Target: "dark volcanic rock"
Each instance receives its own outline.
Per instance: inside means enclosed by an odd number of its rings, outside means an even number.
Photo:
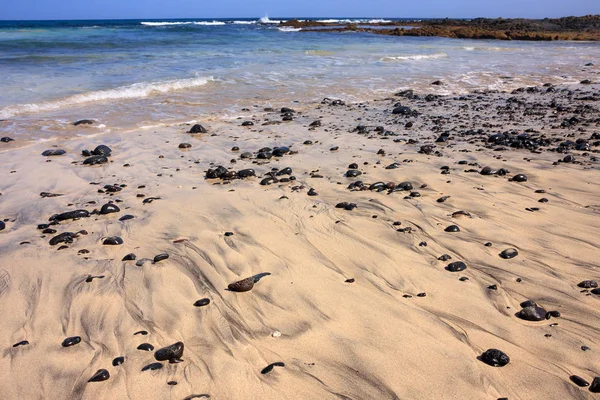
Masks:
[[[15,140],[9,137],[2,137],[1,139],[0,137],[0,142],[7,143],[12,142],[10,141],[14,141]]]
[[[165,253],[161,253],[161,254],[156,255],[153,260],[154,264],[155,263],[165,260],[169,258],[169,254]]]
[[[581,282],[577,285],[577,286],[581,288],[589,289],[598,287],[598,285],[597,281],[591,280],[586,280]]]
[[[395,108],[394,108],[392,112],[392,114],[409,115],[413,112],[412,111],[410,107],[403,106],[399,106]]]
[[[183,342],[178,342],[171,345],[160,349],[155,352],[154,356],[157,361],[176,360],[181,359],[184,350],[184,346]]]
[[[445,232],[460,232],[460,228],[456,225],[451,225],[445,228]]]
[[[196,307],[202,307],[207,305],[210,304],[210,299],[206,298],[202,298],[204,299],[197,300],[193,305]]]
[[[12,347],[14,348],[26,345],[29,345],[29,342],[26,340],[22,340],[24,341],[21,341],[17,343],[15,343]]]
[[[244,169],[237,172],[238,179],[239,178],[243,179],[246,178],[256,176],[255,171],[254,169]]]
[[[81,119],[83,120],[79,120],[73,123],[74,126],[83,125],[89,125],[94,124],[94,121],[89,119]]]
[[[517,249],[513,248],[509,248],[504,250],[498,255],[502,258],[505,259],[511,259],[515,257],[519,254]]]
[[[510,181],[519,182],[526,182],[527,180],[527,176],[523,174],[518,174],[516,175],[510,179]]]
[[[102,206],[100,212],[101,215],[104,215],[112,213],[116,213],[121,211],[119,207],[116,205],[112,203],[107,203]]]
[[[192,147],[193,146],[189,143],[180,143],[178,146],[179,149],[188,149]]]
[[[85,159],[83,162],[84,165],[95,165],[107,163],[108,161],[107,157],[103,156],[92,156],[90,157]]]
[[[95,156],[103,156],[107,157],[111,156],[112,151],[108,146],[104,145],[100,145],[95,148],[95,149],[91,151],[91,154]]]
[[[114,366],[118,366],[124,363],[125,361],[125,357],[121,356],[120,356],[113,359],[112,364]]]
[[[261,370],[261,374],[266,374],[272,371],[275,366],[284,367],[285,367],[285,364],[282,362],[277,362],[270,364]]]
[[[517,313],[517,317],[524,320],[531,321],[541,321],[546,319],[547,311],[544,309],[536,305],[530,305],[525,307]]]
[[[42,154],[42,156],[47,156],[45,157],[52,156],[60,156],[66,154],[66,151],[61,149],[48,149],[50,150],[45,150]]]
[[[196,124],[187,132],[192,134],[203,133],[207,133],[208,131],[203,126],[199,124]]]
[[[87,381],[90,382],[99,382],[107,380],[111,377],[110,376],[109,372],[105,369],[100,369]]]
[[[136,218],[132,215],[126,214],[128,215],[125,215],[120,218],[119,217],[119,221],[124,221],[129,220],[134,218]]]
[[[141,371],[156,370],[163,368],[163,364],[156,362],[157,363],[152,363],[147,365],[143,367]]]
[[[497,367],[501,367],[506,365],[511,361],[508,355],[501,351],[496,349],[489,349],[480,355],[480,360],[483,362],[491,366]]]
[[[75,336],[73,337],[69,337],[65,339],[62,343],[62,347],[70,347],[74,345],[79,344],[81,341],[81,337],[79,336]]]
[[[575,375],[571,375],[573,376],[570,376],[570,380],[578,386],[581,387],[586,387],[590,385],[591,384],[579,376]]]
[[[58,244],[61,243],[65,243],[69,244],[72,243],[75,236],[75,234],[71,232],[64,232],[50,239],[49,244],[53,246]]]
[[[137,256],[133,253],[129,253],[123,257],[122,261],[131,261],[136,260]]]
[[[4,230],[6,226],[4,222],[0,220],[0,231],[3,231]]]
[[[154,346],[152,344],[146,343],[141,343],[137,348],[138,350],[147,351],[152,351],[154,350]]]
[[[83,209],[81,210],[77,210],[66,212],[60,214],[56,214],[50,217],[48,221],[62,221],[70,219],[75,219],[89,217],[89,214],[90,215],[88,211]]]
[[[589,388],[589,391],[593,393],[600,393],[600,377],[595,377],[592,382]]]
[[[123,239],[117,236],[107,237],[103,242],[103,245],[122,245],[123,243]]]
[[[464,262],[460,261],[456,261],[451,263],[446,266],[446,270],[450,271],[451,272],[459,272],[464,270],[468,267],[467,266]]]

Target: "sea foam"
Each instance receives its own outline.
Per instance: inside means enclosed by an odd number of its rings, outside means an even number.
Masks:
[[[39,103],[13,105],[0,109],[0,119],[10,118],[23,113],[31,113],[57,110],[62,108],[86,103],[115,100],[132,99],[142,98],[157,94],[165,93],[190,88],[202,86],[214,80],[214,77],[197,77],[195,78],[150,82],[142,82],[106,90],[86,92],[61,99]]]
[[[433,59],[447,58],[449,56],[445,53],[437,53],[433,54],[418,54],[412,55],[390,56],[384,57],[379,60],[381,61],[413,61]]]

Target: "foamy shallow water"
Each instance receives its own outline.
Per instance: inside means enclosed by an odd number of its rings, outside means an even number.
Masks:
[[[4,73],[0,82],[0,133],[4,135],[28,135],[43,137],[59,134],[71,134],[72,129],[67,122],[82,118],[95,118],[110,130],[221,115],[235,115],[242,107],[276,105],[293,101],[313,102],[327,96],[360,101],[389,94],[398,89],[408,88],[444,94],[469,92],[474,89],[510,90],[516,87],[546,83],[571,83],[594,77],[598,69],[583,66],[600,58],[600,45],[595,43],[470,41],[439,38],[391,37],[367,34],[323,32],[300,32],[295,29],[279,27],[277,22],[285,19],[263,18],[259,20],[168,20],[0,23],[0,69]],[[445,85],[433,88],[430,82],[440,79]],[[371,19],[352,19],[358,23],[370,23]]]

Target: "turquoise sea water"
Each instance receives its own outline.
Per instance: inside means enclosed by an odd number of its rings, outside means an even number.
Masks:
[[[210,115],[235,115],[242,107],[277,105],[295,100],[303,102],[318,101],[325,96],[357,101],[386,96],[396,90],[406,88],[442,93],[457,93],[486,88],[506,90],[521,86],[545,83],[572,83],[590,77],[586,63],[600,61],[600,45],[595,43],[557,42],[481,41],[428,38],[393,37],[360,33],[302,32],[277,26],[279,19],[167,20],[0,22],[0,134],[44,136],[59,133],[74,119],[95,118],[103,130],[201,118]],[[432,87],[430,83],[438,78],[445,82],[444,86]],[[370,19],[354,21],[367,25]]]

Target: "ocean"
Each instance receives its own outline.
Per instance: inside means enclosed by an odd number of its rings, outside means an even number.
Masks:
[[[260,108],[302,103],[315,103],[326,97],[356,102],[389,96],[398,90],[410,88],[422,92],[443,94],[464,93],[477,89],[511,90],[518,87],[548,83],[575,83],[590,77],[584,65],[600,58],[600,44],[587,42],[536,42],[450,39],[430,37],[396,37],[364,33],[306,32],[278,26],[282,18],[258,19],[103,20],[67,21],[0,21],[0,135],[36,139],[46,139],[57,135],[88,134],[212,118],[236,118],[242,108]],[[97,123],[85,129],[72,130],[71,122],[83,118],[95,119]],[[367,25],[381,20],[351,19],[357,23]],[[445,85],[431,86],[433,80],[441,80]]]

